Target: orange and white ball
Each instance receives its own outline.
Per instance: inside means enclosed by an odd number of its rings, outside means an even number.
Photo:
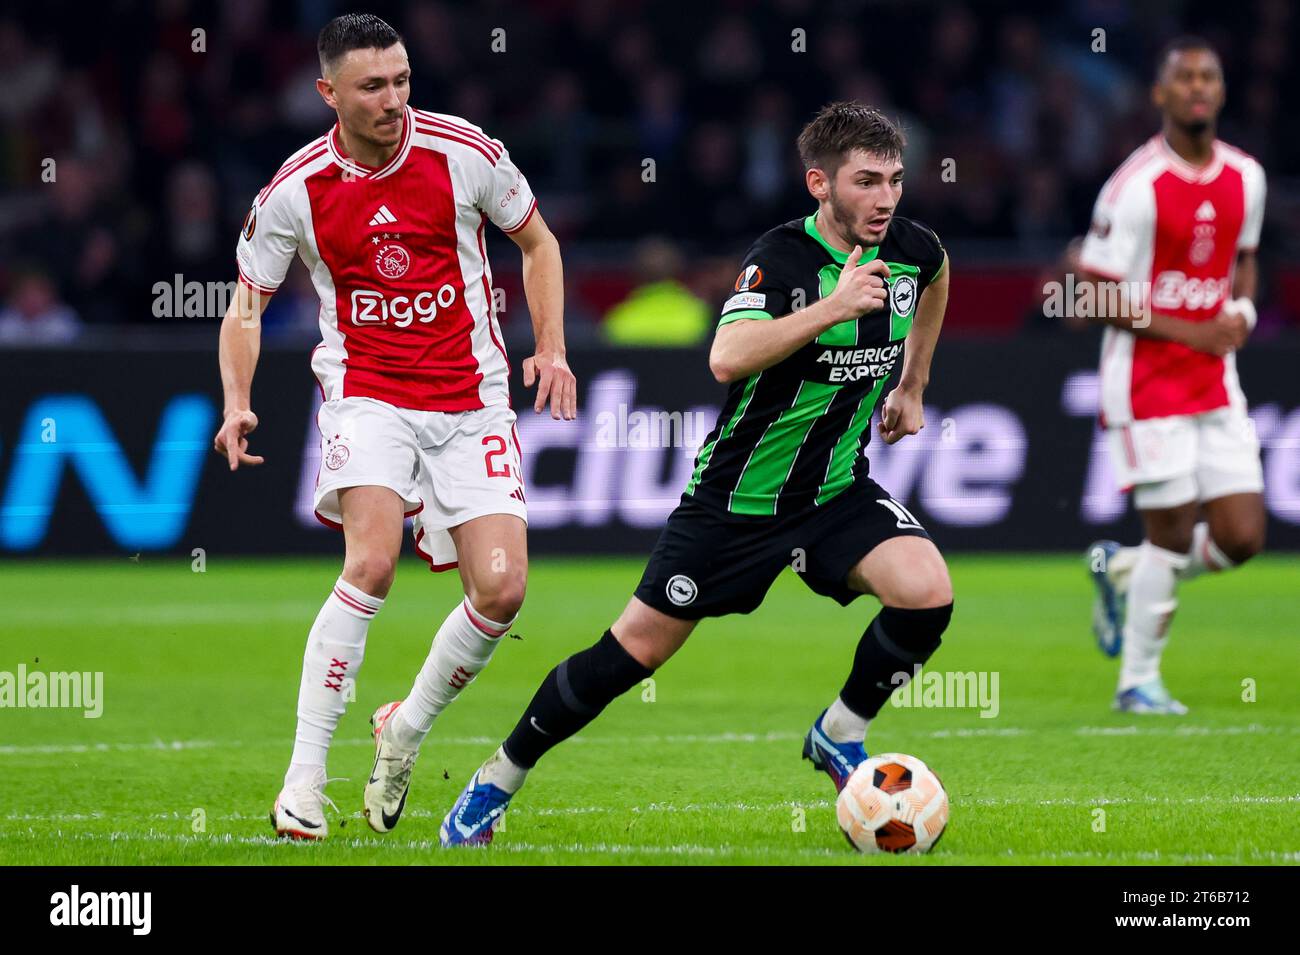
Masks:
[[[939,779],[920,759],[906,754],[888,753],[869,758],[854,771],[837,799],[836,814],[840,827],[852,845],[861,852],[924,853],[934,846],[947,824],[949,812],[948,797]]]

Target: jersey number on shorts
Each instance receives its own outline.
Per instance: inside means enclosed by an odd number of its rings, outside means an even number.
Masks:
[[[482,438],[482,444],[490,449],[485,454],[485,464],[488,477],[510,477],[509,464],[499,468],[495,465],[493,459],[507,452],[507,444],[504,438],[500,436],[491,435]]]
[[[897,519],[897,527],[901,529],[923,529],[920,523],[910,511],[900,503],[890,498],[876,500],[877,502],[893,512]]]

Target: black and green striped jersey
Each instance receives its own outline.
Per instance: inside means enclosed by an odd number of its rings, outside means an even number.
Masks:
[[[920,223],[895,215],[881,244],[863,251],[862,264],[878,257],[890,267],[889,307],[834,326],[779,363],[745,379],[732,382],[717,424],[701,447],[685,492],[701,502],[739,515],[782,516],[825,503],[869,473],[865,454],[871,417],[891,372],[899,363],[920,295],[942,269],[945,253],[935,233]],[[833,292],[847,255],[829,246],[816,229],[816,214],[781,225],[760,237],[749,250],[731,296],[723,305],[719,326],[740,319],[779,319]]]

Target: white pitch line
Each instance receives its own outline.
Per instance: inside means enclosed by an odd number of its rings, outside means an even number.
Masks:
[[[844,850],[825,848],[798,849],[769,846],[714,846],[691,843],[660,845],[593,843],[542,844],[526,842],[498,841],[493,846],[462,850],[485,853],[485,857],[504,854],[618,855],[687,856],[724,858],[732,855],[850,859],[855,858]],[[1164,853],[1157,851],[1125,851],[1106,853],[1095,851],[1016,852],[1008,850],[1000,855],[1005,858],[1064,860],[1095,859],[1118,863],[1131,859],[1179,864],[1206,862],[1244,862],[1253,861],[1300,862],[1300,851],[1253,851],[1248,854],[1229,855],[1212,853]],[[310,852],[318,847],[314,844],[281,840],[272,836],[194,835],[154,832],[144,833],[57,833],[64,841],[121,843],[140,842],[176,843],[197,848],[218,845],[233,845],[268,848],[292,852]],[[383,840],[330,837],[327,845],[358,849],[375,849],[432,852],[440,849],[436,840]],[[932,857],[942,863],[945,852]]]
[[[512,807],[511,816],[556,816],[630,814],[758,813],[785,812],[795,809],[826,810],[835,805],[831,799],[814,799],[805,801],[792,800],[760,804],[740,802],[714,802],[678,804],[662,803],[627,806]],[[1300,794],[1287,795],[1253,795],[1177,797],[1100,797],[1093,799],[1072,797],[1036,800],[1004,798],[959,798],[953,802],[958,806],[1003,807],[1095,807],[1105,805],[1283,805],[1300,802]],[[36,814],[30,813],[11,813],[0,818],[6,822],[81,822],[120,819],[172,820],[189,824],[193,818],[191,813],[177,811],[142,815],[121,811],[94,810],[89,812]],[[207,820],[227,822],[263,822],[266,818],[266,812],[234,812],[220,815],[207,815]],[[410,807],[403,813],[406,818],[441,819],[444,812]],[[350,820],[363,819],[359,811],[344,817]]]
[[[493,854],[534,852],[585,855],[609,855],[628,854],[726,856],[738,854],[769,856],[841,857],[846,855],[845,851],[826,848],[804,849],[783,849],[776,847],[739,847],[690,844],[645,845],[607,843],[547,845],[518,842],[495,842],[491,848],[474,848],[463,851],[488,851]],[[196,847],[215,845],[238,845],[268,847],[285,851],[311,851],[315,846],[310,843],[276,838],[270,835],[240,836],[231,834],[205,835],[186,835],[150,831],[146,833],[54,833],[65,842],[153,842],[176,843]],[[363,839],[332,836],[327,841],[329,845],[358,849],[374,849],[442,852],[437,839],[423,840]],[[0,832],[0,839],[13,834]]]
[[[185,740],[137,742],[106,742],[87,744],[0,745],[0,755],[44,755],[106,753],[136,751],[182,751],[191,749],[277,747],[287,745],[279,738],[253,742],[240,740]],[[694,743],[716,745],[795,742],[804,739],[804,734],[785,731],[775,731],[766,733],[677,734],[626,736],[595,736],[579,735],[571,738],[565,743],[628,746]],[[938,730],[927,734],[932,738],[946,738],[954,736],[1003,736],[1022,735],[1032,731],[1013,728],[980,728],[964,730]],[[432,737],[430,746],[487,746],[499,743],[500,738],[484,736],[465,736],[461,737]],[[373,740],[368,738],[344,738],[333,741],[332,746],[374,746]]]
[[[45,755],[107,753],[131,751],[180,751],[192,749],[247,748],[266,746],[284,747],[286,743],[281,739],[268,739],[255,742],[235,740],[190,740],[73,744],[0,745],[0,755]],[[782,743],[803,740],[803,734],[787,732],[773,732],[765,734],[739,733],[628,736],[612,737],[577,735],[567,743],[630,746],[695,743],[724,745],[729,744]],[[499,744],[500,738],[483,736],[433,737],[430,746],[487,746]],[[333,746],[356,746],[373,747],[374,741],[368,738],[346,738],[333,741]]]
[[[105,742],[89,744],[40,744],[24,746],[12,745],[0,745],[0,755],[43,755],[109,753],[137,751],[180,751],[194,749],[225,748],[238,748],[245,745],[240,741],[178,740],[167,741],[156,740],[151,742]]]
[[[1247,862],[1256,861],[1293,862],[1300,858],[1300,852],[1271,850],[1265,851],[1253,850],[1247,855],[1230,855],[1211,853],[1165,853],[1158,851],[1137,850],[1106,853],[1093,850],[1081,851],[1068,850],[1047,852],[1019,853],[1008,850],[998,855],[1011,858],[1023,856],[1027,859],[1046,859],[1061,860],[1094,859],[1104,860],[1111,864],[1121,864],[1129,858],[1183,865],[1201,862]]]
[[[1087,736],[1170,736],[1179,737],[1233,735],[1280,735],[1300,733],[1300,726],[1269,726],[1252,723],[1247,725],[1205,726],[1186,725],[1180,726],[1131,725],[1125,726],[1085,726],[1075,729],[1076,734]]]
[[[1287,735],[1300,733],[1300,726],[1271,726],[1253,724],[1210,727],[1186,726],[1087,726],[1057,730],[1039,730],[1015,727],[984,727],[935,730],[909,736],[933,739],[966,738],[1013,738],[1041,733],[1071,732],[1079,736],[1120,737],[1140,736],[1181,737],[1260,735]],[[82,754],[142,751],[183,751],[195,749],[282,747],[286,743],[279,738],[254,741],[236,740],[187,740],[18,745],[0,745],[0,756]],[[663,744],[698,744],[721,745],[795,742],[803,739],[803,733],[772,731],[765,733],[676,734],[627,736],[578,735],[565,742],[572,744],[635,746]],[[499,743],[499,738],[484,736],[432,737],[431,746],[487,746]],[[364,737],[336,739],[332,746],[373,746],[373,740]]]
[[[832,800],[814,799],[802,802],[793,800],[764,804],[737,802],[692,803],[683,805],[655,803],[644,805],[622,806],[512,807],[511,816],[535,816],[539,817],[628,813],[635,814],[686,814],[708,812],[728,812],[735,813],[788,811],[797,808],[818,810],[831,808],[834,804]],[[192,813],[176,811],[143,815],[124,811],[93,810],[88,812],[64,813],[10,813],[0,818],[3,822],[79,822],[118,819],[136,819],[156,821],[173,820],[190,824],[193,818]],[[267,812],[234,812],[220,815],[206,815],[208,821],[245,822],[264,822],[267,818]],[[445,812],[411,807],[405,810],[403,818],[441,819]],[[360,810],[345,816],[349,820],[362,820]]]
[[[1006,806],[1079,807],[1095,807],[1105,805],[1164,805],[1175,806],[1212,804],[1235,805],[1247,804],[1278,805],[1300,802],[1300,795],[1263,795],[1255,796],[1241,795],[1225,796],[1211,794],[1197,797],[1100,797],[1093,799],[1071,797],[1037,800],[1021,800],[1005,798],[983,798],[952,800],[956,805],[974,805],[990,807]]]
[[[218,603],[182,603],[127,607],[57,607],[15,606],[5,616],[9,624],[36,627],[47,625],[75,625],[85,627],[101,624],[144,626],[166,626],[185,624],[202,627],[205,620],[224,625],[229,615],[231,605]],[[260,622],[285,622],[308,619],[319,613],[320,603],[280,601],[259,605],[257,615]]]

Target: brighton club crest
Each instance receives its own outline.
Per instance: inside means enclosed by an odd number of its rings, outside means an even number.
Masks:
[[[409,251],[401,243],[394,241],[387,241],[378,246],[375,254],[374,263],[377,272],[383,278],[391,280],[398,279],[405,275],[410,266],[411,258]]]
[[[890,283],[890,291],[889,295],[892,311],[896,314],[903,317],[910,315],[916,303],[917,293],[917,283],[911,275],[900,275]]]

